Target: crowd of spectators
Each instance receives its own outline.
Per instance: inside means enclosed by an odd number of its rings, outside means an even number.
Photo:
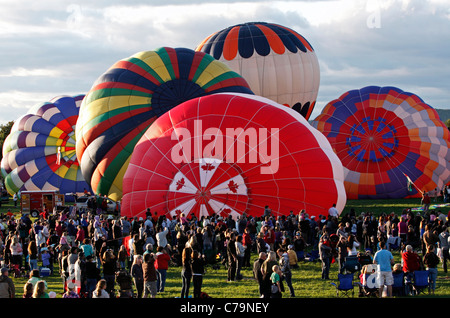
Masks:
[[[357,216],[354,210],[339,217],[333,214],[333,207],[327,216],[310,216],[304,211],[276,217],[267,206],[259,218],[244,214],[236,219],[214,215],[198,219],[194,216],[181,214],[171,217],[147,210],[143,216],[129,218],[119,215],[109,215],[98,209],[78,209],[73,206],[64,210],[44,211],[34,221],[28,216],[2,215],[1,232],[2,278],[26,272],[31,278],[23,288],[23,297],[55,297],[47,289],[43,273],[60,276],[64,289],[64,298],[151,297],[164,293],[168,266],[179,266],[181,271],[180,298],[188,297],[192,282],[193,297],[208,297],[202,290],[203,276],[206,265],[224,264],[227,269],[227,282],[242,280],[242,267],[251,268],[259,287],[260,297],[282,297],[282,293],[289,293],[291,297],[296,297],[292,282],[292,269],[298,268],[298,262],[311,256],[310,251],[318,251],[322,264],[322,279],[328,279],[331,259],[341,260],[362,250],[373,254],[378,250],[380,241],[386,242],[389,249],[410,246],[413,251],[419,250],[424,257],[431,246],[439,247],[445,271],[448,254],[448,242],[447,217],[441,213],[421,216],[406,210],[400,217],[395,214],[376,216],[363,213]],[[252,264],[251,253],[257,253],[258,259]],[[9,294],[17,295],[22,292],[9,290]],[[8,294],[0,288],[0,298]]]

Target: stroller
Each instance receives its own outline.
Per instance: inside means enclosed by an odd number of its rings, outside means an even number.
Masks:
[[[124,270],[119,270],[121,271],[116,272],[116,281],[119,286],[119,298],[132,298],[134,297],[133,290],[132,286],[133,286],[132,278],[128,271]]]

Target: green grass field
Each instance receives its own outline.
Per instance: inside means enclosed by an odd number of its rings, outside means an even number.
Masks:
[[[214,298],[259,298],[257,282],[252,278],[253,276],[251,268],[244,268],[242,272],[244,279],[240,281],[229,283],[226,282],[227,271],[224,265],[221,265],[219,269],[215,270],[210,266],[207,267],[207,271],[204,277],[202,291]],[[331,266],[330,280],[327,281],[321,280],[321,265],[319,260],[315,262],[301,262],[299,269],[293,269],[293,283],[296,293],[296,297],[303,298],[326,298],[335,297],[335,287],[331,285],[331,282],[337,282],[337,276],[338,272],[336,263]],[[377,215],[384,212],[387,213],[394,212],[398,214],[405,208],[410,208],[420,206],[420,199],[406,199],[404,200],[383,200],[373,201],[369,200],[353,201],[349,201],[343,213],[347,212],[353,207],[358,215],[363,212],[371,212]],[[174,298],[180,296],[181,288],[181,284],[180,267],[170,267],[168,273],[165,292],[157,295],[157,298]],[[433,297],[437,298],[450,297],[450,278],[444,274],[441,267],[439,265],[437,286],[436,291],[434,296],[425,295],[415,297]],[[54,275],[45,278],[48,284],[48,290],[53,291],[57,293],[57,297],[61,297],[63,292],[63,284],[56,268]],[[13,278],[16,288],[16,296],[21,297],[26,278]],[[400,262],[400,256],[399,252],[393,252],[396,262]],[[5,212],[10,205],[3,204],[0,212]],[[441,209],[444,213],[448,213],[449,208],[445,207]],[[256,259],[256,254],[252,254],[252,261]],[[282,296],[287,298],[290,296],[288,292]],[[355,288],[355,297],[359,296]],[[191,294],[193,288],[191,283]]]

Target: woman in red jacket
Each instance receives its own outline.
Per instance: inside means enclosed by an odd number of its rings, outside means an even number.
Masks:
[[[164,292],[164,289],[167,275],[167,271],[170,260],[171,259],[166,250],[161,246],[160,245],[157,249],[155,266],[157,273],[157,289],[158,293],[160,292]]]

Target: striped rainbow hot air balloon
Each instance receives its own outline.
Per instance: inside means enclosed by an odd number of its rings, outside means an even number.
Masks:
[[[96,194],[106,195],[115,201],[122,197],[122,179],[135,145],[146,130],[157,118],[177,105],[193,98],[220,92],[237,92],[253,94],[245,80],[223,63],[216,60],[210,55],[185,48],[172,48],[165,47],[152,51],[139,52],[128,58],[119,61],[97,79],[81,105],[80,117],[77,123],[76,133],[77,139],[76,150],[84,176]]]
[[[82,193],[86,190],[91,191],[81,172],[75,149],[76,142],[75,137],[75,127],[79,114],[80,105],[85,95],[76,96],[59,96],[47,102],[37,105],[28,111],[28,113],[16,120],[3,146],[3,158],[1,164],[1,168],[7,191],[12,194],[25,190],[58,190],[62,193]]]

